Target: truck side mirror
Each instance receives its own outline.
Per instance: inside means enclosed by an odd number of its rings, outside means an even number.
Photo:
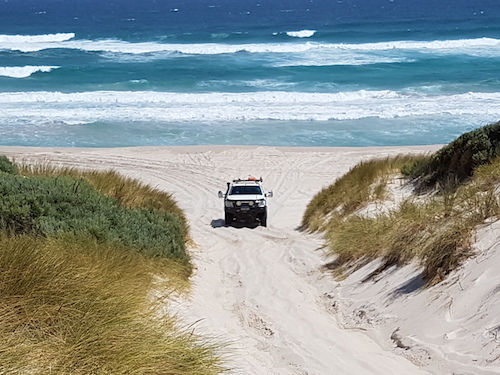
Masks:
[[[224,193],[223,195],[222,191],[219,191],[218,193],[218,197],[221,198],[225,197],[224,196]]]

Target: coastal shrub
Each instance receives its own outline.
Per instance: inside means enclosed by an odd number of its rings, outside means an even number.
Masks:
[[[224,370],[218,351],[220,346],[182,328],[176,318],[164,311],[165,296],[177,290],[185,281],[163,263],[136,252],[124,252],[109,245],[81,239],[53,239],[29,236],[9,236],[0,233],[0,334],[2,338],[0,342],[0,374],[90,374],[139,375],[159,374],[202,375],[221,374]],[[163,296],[151,297],[151,290],[163,290]],[[168,280],[167,284],[158,280]]]
[[[2,172],[10,174],[16,174],[18,173],[18,169],[16,165],[9,159],[5,156],[4,155],[0,155],[0,172]]]
[[[418,178],[418,186],[421,191],[435,188],[444,189],[454,189],[471,177],[479,166],[491,163],[494,159],[500,155],[500,122],[485,126],[463,134],[455,140],[435,153],[426,163],[415,167],[411,177]]]
[[[27,178],[15,175],[4,175],[0,180],[0,230],[15,234],[27,234],[51,237],[59,237],[70,234],[79,237],[88,237],[100,242],[107,243],[145,253],[153,257],[157,256],[168,257],[188,262],[188,258],[185,248],[185,235],[183,223],[177,216],[164,211],[142,208],[125,208],[115,199],[105,196],[94,189],[85,180],[62,176],[56,178],[38,177]]]
[[[20,167],[20,174],[27,176],[42,176],[49,177],[68,176],[78,179],[83,179],[89,183],[98,191],[107,196],[115,199],[125,207],[150,209],[164,211],[174,215],[181,221],[183,228],[183,232],[186,236],[186,241],[189,241],[189,227],[184,213],[179,207],[171,194],[149,185],[143,183],[136,179],[128,178],[113,170],[100,171],[92,170],[84,170],[75,168],[63,167],[57,167],[50,163],[23,163]]]
[[[430,155],[422,155],[413,162],[412,163],[408,163],[402,166],[401,170],[401,174],[407,178],[409,178],[414,179],[418,177],[419,173],[421,173],[423,169],[429,162],[432,156]]]

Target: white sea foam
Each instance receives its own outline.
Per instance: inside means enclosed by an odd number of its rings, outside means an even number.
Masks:
[[[185,54],[192,55],[206,55],[229,54],[245,52],[252,53],[290,53],[307,51],[318,47],[307,44],[270,43],[240,44],[208,43],[180,44],[171,44],[151,42],[133,43],[126,42],[119,40],[102,40],[97,42],[85,40],[73,41],[64,44],[63,48],[70,48],[96,52],[105,52],[131,54],[144,54],[164,52]]]
[[[48,72],[61,67],[55,66],[24,66],[22,67],[0,67],[0,76],[4,76],[14,78],[24,78],[28,77],[37,72]]]
[[[75,37],[75,33],[58,33],[56,34],[29,35],[0,35],[0,45],[5,43],[7,44],[11,43],[12,44],[17,43],[21,44],[28,43],[40,43],[57,42],[61,42],[69,40]]]
[[[86,122],[107,121],[210,122],[274,120],[283,121],[317,121],[357,119],[373,117],[384,118],[431,116],[473,116],[479,121],[489,122],[500,117],[500,93],[469,93],[453,95],[427,95],[420,93],[400,93],[392,91],[360,91],[329,93],[281,92],[221,93],[206,93],[122,92],[107,91],[74,93],[69,94],[56,92],[0,93],[0,120],[9,122],[14,120],[34,122],[51,121],[59,121],[69,123],[76,121]]]
[[[384,42],[357,44],[337,44],[334,48],[349,50],[368,51],[406,50],[410,50],[422,52],[432,51],[430,52],[455,53],[486,55],[490,54],[496,56],[500,55],[500,39],[488,38],[483,38],[448,40],[420,41],[400,41]]]
[[[62,124],[65,124],[71,126],[86,125],[90,124],[89,122],[76,120],[69,120],[65,122],[62,122]]]
[[[245,87],[261,89],[264,88],[267,90],[277,90],[290,89],[294,87],[297,83],[289,82],[284,82],[279,80],[267,79],[254,79],[252,80],[207,80],[197,83],[197,87],[199,87],[212,90],[233,87]]]
[[[62,48],[86,51],[121,54],[128,54],[175,53],[197,55],[229,54],[242,52],[255,53],[278,53],[285,54],[315,51],[323,53],[329,51],[333,53],[350,52],[409,51],[441,53],[458,53],[482,56],[500,56],[500,39],[488,38],[463,39],[457,40],[413,41],[398,41],[352,44],[315,42],[283,43],[259,43],[237,44],[215,43],[201,43],[183,44],[152,42],[141,42],[133,43],[117,39],[95,40],[89,40],[75,39],[75,35],[71,33],[64,34],[51,34],[34,36],[8,35],[0,35],[0,49],[30,52],[54,48]],[[303,30],[296,33],[304,36],[313,30]]]
[[[406,63],[414,61],[414,59],[403,57],[392,57],[361,53],[347,53],[339,51],[328,53],[330,52],[317,53],[312,52],[299,55],[295,54],[289,54],[284,58],[278,58],[275,62],[271,64],[274,67],[314,66],[348,66],[346,65],[355,66],[378,64],[383,64]]]
[[[148,80],[144,79],[135,79],[128,81],[133,84],[148,84],[149,82]]]
[[[286,32],[287,35],[291,37],[304,38],[308,38],[313,36],[316,32],[316,30],[302,30],[298,31],[292,31]]]

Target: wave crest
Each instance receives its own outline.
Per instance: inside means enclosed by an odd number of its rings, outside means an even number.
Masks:
[[[0,35],[0,45],[6,43],[40,43],[61,42],[69,40],[75,37],[75,33],[58,33],[54,34],[32,35]]]
[[[0,67],[0,76],[4,76],[14,78],[26,78],[37,72],[48,72],[61,67],[55,66],[26,66],[22,67]]]
[[[194,55],[209,55],[241,53],[290,54],[319,53],[323,55],[328,53],[337,55],[343,53],[366,54],[377,53],[383,51],[413,51],[425,53],[464,54],[476,56],[500,56],[500,39],[488,38],[424,41],[396,41],[352,44],[319,42],[304,42],[292,43],[288,42],[266,43],[243,43],[239,44],[217,43],[195,43],[183,44],[179,43],[143,42],[130,42],[117,39],[92,40],[74,39],[74,33],[52,34],[34,36],[6,35],[0,35],[0,49],[27,52],[32,52],[55,48],[80,50],[87,52],[98,52],[119,55],[124,59],[128,55],[154,55],[147,58],[164,58],[165,54],[172,56],[177,54]],[[304,30],[296,32],[303,37],[314,30]]]
[[[149,92],[143,91],[129,92],[104,91],[75,93],[69,94],[54,92],[0,93],[0,120],[24,119],[42,121],[81,121],[85,122],[110,121],[216,122],[273,120],[278,121],[311,121],[352,120],[372,117],[385,119],[424,116],[473,116],[486,121],[500,116],[500,93],[468,93],[452,95],[427,95],[420,93],[400,93],[388,90],[376,91],[359,90],[346,92],[328,93],[284,92],[278,91],[243,93],[199,93]]]
[[[296,31],[292,31],[286,32],[287,35],[291,37],[302,38],[308,38],[313,36],[316,32],[316,30],[309,30],[305,29],[305,30]]]

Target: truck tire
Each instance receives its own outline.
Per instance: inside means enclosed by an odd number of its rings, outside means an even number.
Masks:
[[[226,211],[225,216],[225,225],[228,226],[232,224],[233,219],[233,215],[231,213],[227,213]]]
[[[261,226],[266,227],[267,227],[267,212],[265,213],[261,216],[260,222]]]

